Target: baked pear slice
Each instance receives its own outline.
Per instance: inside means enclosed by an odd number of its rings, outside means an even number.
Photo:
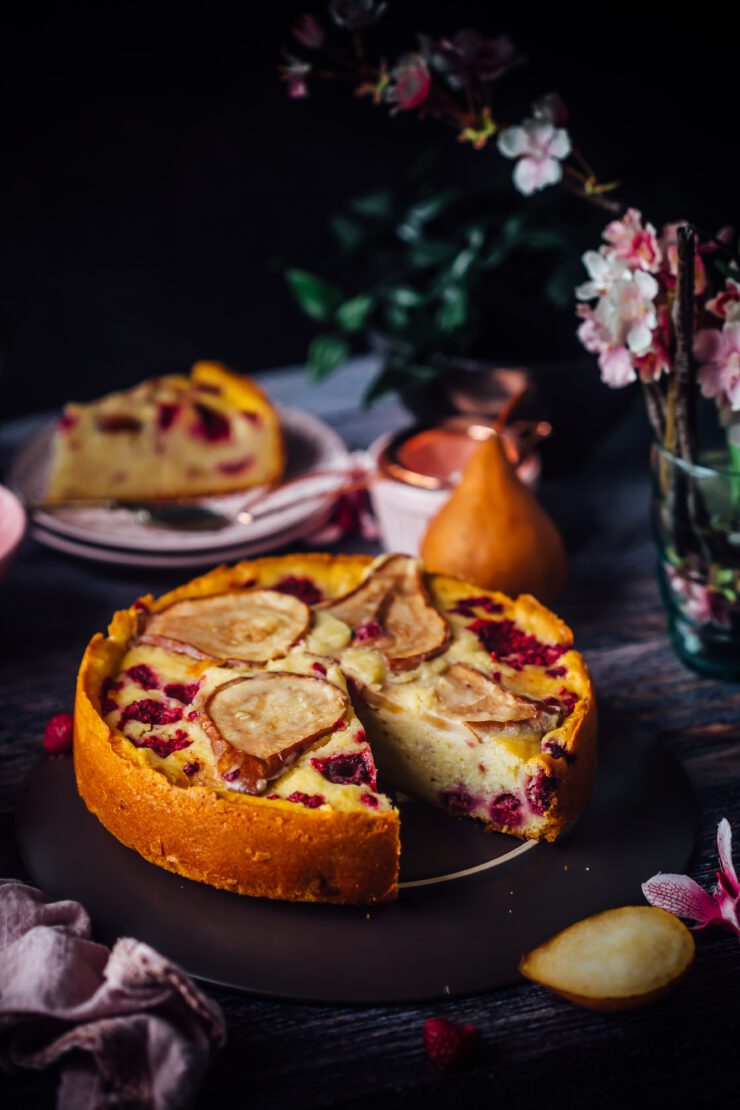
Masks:
[[[528,697],[511,692],[495,679],[469,664],[458,662],[451,665],[437,680],[434,687],[435,700],[444,713],[471,723],[482,722],[509,722],[534,721],[543,717],[549,719],[558,717],[544,704]]]
[[[646,1005],[666,992],[683,978],[694,960],[696,942],[687,927],[673,915],[652,906],[628,906],[603,912],[572,925],[522,958],[518,968],[523,975],[578,1005],[600,1011],[626,1010]]]
[[[450,638],[450,629],[446,620],[431,603],[419,565],[415,559],[402,555],[391,555],[375,566],[359,586],[343,597],[322,605],[327,612],[345,623],[353,630],[355,642],[374,648],[384,655],[393,671],[409,670],[444,651]]]
[[[214,659],[232,664],[261,663],[283,657],[309,630],[312,619],[311,611],[305,603],[290,595],[271,590],[251,590],[240,594],[231,593],[184,599],[152,615],[147,622],[139,641],[201,659]]]
[[[201,716],[201,723],[210,740],[220,776],[234,788],[250,794],[262,794],[270,782],[284,773],[306,749],[322,736],[338,728],[349,705],[348,696],[331,683],[319,677],[276,671],[236,678],[217,688],[206,701]]]

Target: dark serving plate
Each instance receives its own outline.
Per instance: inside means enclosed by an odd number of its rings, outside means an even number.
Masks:
[[[266,996],[321,1003],[386,1004],[469,995],[517,981],[520,955],[572,922],[609,907],[643,902],[640,883],[657,871],[683,871],[693,849],[698,812],[686,774],[675,756],[634,720],[613,711],[601,711],[599,766],[595,788],[584,814],[554,845],[520,842],[419,803],[402,802],[402,888],[397,903],[374,908],[295,904],[243,897],[182,878],[153,866],[115,840],[87,810],[76,792],[71,759],[41,759],[30,773],[18,812],[17,835],[22,857],[35,882],[52,897],[79,899],[89,911],[96,936],[107,941],[126,934],[148,942],[198,978]]]

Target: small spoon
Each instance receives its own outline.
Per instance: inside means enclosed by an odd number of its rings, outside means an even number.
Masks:
[[[219,511],[202,505],[173,502],[143,502],[111,499],[73,499],[51,503],[41,501],[31,502],[27,506],[34,512],[52,513],[62,510],[98,509],[115,510],[127,510],[141,524],[158,526],[187,531],[217,531],[232,525],[236,518]]]

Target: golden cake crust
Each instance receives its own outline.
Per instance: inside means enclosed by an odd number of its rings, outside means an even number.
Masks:
[[[147,596],[114,616],[107,636],[93,636],[79,669],[75,708],[74,761],[78,790],[89,809],[115,837],[153,863],[184,876],[244,894],[287,900],[367,904],[389,901],[396,897],[399,850],[398,812],[347,812],[328,809],[307,810],[290,802],[194,785],[182,788],[150,765],[144,754],[102,718],[101,693],[104,680],[115,673],[138,626],[142,606],[154,613],[179,600],[222,592],[255,580],[266,588],[288,575],[312,577],[328,596],[339,596],[356,586],[372,559],[362,555],[301,554],[263,558],[218,568],[156,599]],[[592,786],[596,748],[596,707],[586,664],[576,651],[567,652],[568,681],[578,689],[579,699],[572,713],[552,735],[572,763],[547,819],[544,839],[552,840],[581,811]],[[570,641],[569,628],[534,599],[526,595],[506,604],[528,628],[553,641]],[[429,580],[435,594],[472,589],[459,581],[434,574]],[[546,772],[557,766],[548,754],[537,759]],[[501,595],[472,588],[497,600]]]

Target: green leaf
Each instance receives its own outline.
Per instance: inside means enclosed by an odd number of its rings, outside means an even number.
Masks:
[[[375,298],[368,294],[361,294],[344,302],[336,311],[335,320],[345,332],[353,333],[360,331],[366,324],[368,318],[375,306]]]
[[[728,262],[721,259],[715,259],[714,264],[718,271],[725,277],[737,281],[739,276],[738,270],[738,266],[734,259]]]
[[[525,228],[527,221],[527,217],[522,214],[515,214],[508,217],[505,221],[502,228],[502,239],[506,242],[511,243],[516,240]]]
[[[545,297],[558,308],[567,308],[574,305],[575,289],[579,282],[579,278],[574,274],[572,265],[566,265],[555,268],[548,278],[544,288]]]
[[[289,269],[286,273],[286,278],[302,310],[311,318],[322,323],[330,320],[334,312],[343,299],[341,291],[335,286],[314,275],[298,269]]]
[[[507,258],[510,253],[510,248],[505,245],[500,245],[495,247],[485,256],[481,259],[480,264],[481,268],[491,270],[498,268]]]
[[[367,240],[368,234],[364,226],[340,214],[332,218],[331,225],[332,229],[343,251],[351,252],[357,249]]]
[[[380,373],[371,384],[363,398],[363,404],[368,406],[389,392],[396,391],[403,397],[408,397],[419,393],[427,385],[438,378],[442,372],[439,367],[428,363],[414,361],[412,353],[404,355],[396,354],[386,359]]]
[[[449,276],[456,280],[460,280],[466,276],[476,261],[485,237],[483,231],[480,227],[473,227],[468,233],[468,246],[459,252],[454,259],[449,271]]]
[[[409,321],[409,314],[407,309],[393,304],[388,304],[386,311],[386,316],[387,326],[393,334],[403,333],[407,329]]]
[[[408,258],[411,265],[417,268],[424,268],[445,265],[455,256],[457,249],[456,244],[426,239],[419,239],[410,247]]]
[[[348,205],[349,209],[359,215],[374,219],[390,217],[393,209],[393,192],[389,189],[379,189],[353,198]]]
[[[409,286],[393,286],[386,290],[385,297],[388,302],[397,306],[405,308],[414,307],[421,303],[423,296],[420,292]]]
[[[399,384],[399,374],[394,362],[388,362],[382,369],[366,390],[363,397],[363,405],[369,407],[382,397],[398,388]]]
[[[449,333],[461,328],[467,322],[468,308],[468,301],[467,294],[464,288],[458,285],[451,284],[445,286],[442,291],[442,302],[436,316],[437,322],[442,331]]]
[[[437,217],[458,197],[458,191],[450,189],[412,205],[407,211],[403,219],[396,229],[397,236],[404,242],[413,243],[421,236],[424,226]]]
[[[531,228],[523,232],[519,238],[518,245],[525,246],[535,250],[560,249],[566,249],[569,244],[568,238],[561,233],[553,230]]]
[[[341,336],[335,333],[324,333],[315,337],[309,346],[307,364],[308,372],[315,380],[320,381],[327,377],[348,359],[349,353],[349,347],[347,341]]]

